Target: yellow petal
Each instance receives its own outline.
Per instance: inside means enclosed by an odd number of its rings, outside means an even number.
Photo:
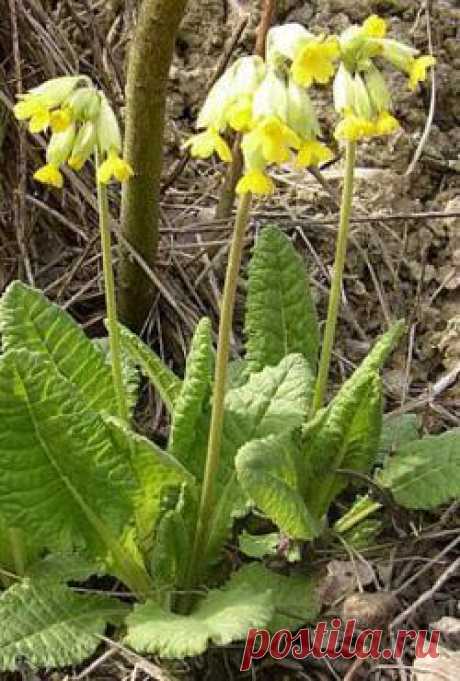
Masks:
[[[49,111],[45,108],[38,111],[30,118],[29,127],[29,131],[35,134],[44,131],[48,127],[50,120],[50,115]]]
[[[127,181],[134,175],[134,171],[128,162],[121,158],[117,158],[114,163],[114,175],[117,180],[122,183]]]
[[[38,181],[44,184],[48,184],[57,188],[62,188],[63,184],[63,177],[59,170],[55,165],[51,164],[47,164],[40,168],[35,172],[33,177]]]
[[[226,142],[221,136],[216,133],[216,136],[214,142],[215,150],[218,155],[222,161],[231,163],[232,159],[232,153],[230,148]]]
[[[232,158],[232,153],[228,145],[222,137],[213,128],[208,128],[207,130],[194,136],[188,140],[184,146],[184,148],[190,147],[192,156],[195,157],[205,159],[209,158],[215,151],[223,161],[231,162]]]
[[[274,181],[267,175],[263,171],[254,169],[247,172],[242,176],[237,185],[236,190],[237,194],[242,194],[250,192],[254,194],[263,195],[269,195],[273,193],[275,189]]]
[[[385,111],[380,113],[375,124],[375,135],[388,135],[392,134],[397,131],[401,127],[397,119],[387,111]]]
[[[293,79],[298,84],[305,87],[309,87],[314,81],[321,83],[327,83],[333,75],[335,70],[334,62],[339,55],[339,47],[337,42],[333,37],[325,41],[312,41],[301,47],[294,59],[291,69]]]
[[[28,97],[16,103],[13,109],[13,113],[18,120],[24,120],[30,118],[37,113],[46,109],[37,99],[36,97]]]
[[[295,164],[297,168],[315,166],[330,161],[333,157],[333,153],[327,146],[316,140],[308,140],[303,143],[299,151]]]
[[[436,63],[436,59],[431,55],[424,55],[415,59],[414,59],[411,65],[409,73],[409,88],[413,91],[417,88],[418,83],[426,80],[427,73],[427,69],[432,66]]]
[[[67,109],[58,109],[50,113],[50,126],[53,132],[63,132],[69,127],[72,122],[72,117],[70,111]]]
[[[110,181],[114,173],[113,159],[109,157],[102,162],[97,171],[97,181],[102,184],[108,184]]]
[[[231,105],[228,110],[226,115],[226,119],[229,125],[235,130],[239,132],[250,130],[252,123],[252,97],[248,96],[243,96],[236,102]]]
[[[68,160],[67,162],[70,168],[71,168],[77,172],[81,170],[85,162],[85,159],[79,156],[71,156]]]
[[[376,15],[371,15],[364,21],[362,27],[364,35],[371,38],[384,38],[386,34],[387,30],[387,26],[386,21],[382,18]]]
[[[342,119],[336,127],[334,134],[335,138],[339,140],[357,141],[357,140],[373,136],[376,132],[376,126],[372,121],[359,117],[353,114],[349,114]]]

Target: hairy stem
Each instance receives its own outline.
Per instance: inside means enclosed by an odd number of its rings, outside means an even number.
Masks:
[[[343,276],[346,257],[350,218],[352,206],[354,173],[356,153],[356,142],[347,142],[345,164],[345,175],[341,203],[339,228],[336,247],[336,252],[329,301],[327,319],[323,339],[322,348],[313,404],[313,413],[317,412],[323,405],[326,392],[337,323],[342,291]]]
[[[244,240],[248,221],[251,202],[251,195],[247,192],[240,199],[230,251],[222,299],[216,360],[210,429],[208,444],[207,457],[198,520],[189,572],[188,587],[195,586],[195,581],[200,575],[200,558],[205,552],[209,536],[209,526],[215,502],[215,481],[219,465],[224,416],[224,404],[234,307],[239,273],[244,245]]]
[[[176,34],[187,5],[187,0],[143,0],[129,56],[126,91],[126,120],[124,156],[134,169],[135,175],[123,188],[121,220],[122,235],[143,259],[150,269],[154,267],[159,236],[159,213],[160,183],[162,167],[167,81],[172,60]],[[122,247],[120,265],[120,316],[127,325],[134,329],[140,329],[148,314],[153,296],[151,280]]]
[[[114,274],[113,269],[111,245],[110,220],[108,204],[107,190],[106,186],[98,182],[97,186],[99,221],[102,251],[103,269],[108,328],[113,382],[116,397],[118,416],[125,422],[129,422],[129,413],[123,381],[121,351],[117,314]]]

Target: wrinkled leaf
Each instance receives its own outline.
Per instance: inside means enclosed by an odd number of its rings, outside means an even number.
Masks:
[[[0,330],[4,350],[25,350],[35,353],[45,360],[51,363],[59,374],[69,380],[85,401],[88,409],[117,413],[115,396],[110,368],[102,354],[68,313],[46,299],[41,292],[17,280],[7,288],[0,302]]]
[[[377,479],[379,483],[390,489],[395,499],[400,505],[413,509],[430,509],[460,497],[460,429],[456,428],[440,435],[428,436],[420,440],[403,445],[389,460]]]
[[[182,384],[181,380],[172,372],[158,355],[135,334],[119,323],[122,347],[125,352],[147,377],[158,392],[170,413],[173,413],[175,403],[181,390]]]
[[[267,366],[276,366],[286,355],[300,353],[305,357],[312,372],[316,372],[319,343],[319,332],[315,306],[311,295],[310,286],[305,266],[288,237],[275,227],[269,227],[263,230],[256,244],[249,269],[248,293],[246,307],[245,329],[248,367],[251,372],[259,372]]]
[[[107,622],[118,623],[127,610],[120,602],[113,598],[100,596],[76,594],[67,587],[47,579],[25,580],[11,587],[0,596],[0,616],[2,621],[9,624],[0,629],[0,669],[14,671],[17,667],[17,660],[23,658],[30,666],[38,668],[51,668],[78,664],[91,655],[101,642],[100,636],[105,632]]]

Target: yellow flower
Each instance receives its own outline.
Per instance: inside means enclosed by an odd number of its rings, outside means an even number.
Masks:
[[[128,163],[120,157],[116,151],[110,150],[106,159],[102,162],[97,171],[97,178],[99,183],[104,184],[108,184],[113,177],[120,182],[124,182],[130,179],[134,175],[134,171]]]
[[[38,97],[33,97],[27,94],[21,101],[17,102],[13,108],[13,112],[15,116],[18,120],[25,120],[30,118],[37,114],[49,110],[43,104]]]
[[[247,171],[241,178],[238,183],[236,189],[237,194],[242,194],[250,192],[254,194],[263,195],[269,195],[273,193],[275,189],[274,181],[265,173],[261,170],[257,169],[253,169]]]
[[[333,158],[333,153],[327,146],[316,140],[311,139],[303,142],[298,154],[295,165],[299,168],[304,167],[316,166],[329,161]]]
[[[376,132],[376,128],[375,123],[367,119],[357,116],[353,113],[349,113],[337,124],[334,135],[336,139],[341,140],[356,141],[363,138],[373,136]]]
[[[335,71],[334,62],[338,57],[340,52],[338,41],[332,37],[326,39],[319,37],[301,46],[295,57],[291,68],[294,80],[301,86],[308,87],[315,81],[319,83],[327,83],[333,75]]]
[[[245,137],[244,144],[249,150],[259,148],[265,161],[269,163],[283,163],[290,159],[290,148],[299,149],[301,144],[301,140],[296,133],[283,123],[276,117],[270,116],[263,120]]]
[[[426,75],[427,68],[432,66],[436,63],[436,59],[431,55],[424,55],[415,59],[411,63],[409,73],[409,88],[413,91],[415,90],[419,82],[425,81],[427,74]]]
[[[50,112],[45,107],[41,107],[43,108],[38,109],[30,119],[29,124],[29,131],[32,133],[39,133],[45,130],[49,126],[50,120]]]
[[[63,184],[63,177],[58,167],[52,163],[48,163],[40,168],[34,173],[33,177],[38,181],[44,184],[48,184],[57,188],[62,188]]]
[[[240,132],[245,131],[250,129],[252,124],[252,105],[253,101],[251,95],[244,95],[231,105],[230,106],[226,114],[226,119],[229,125],[235,130]]]
[[[71,115],[69,109],[59,109],[52,111],[44,104],[42,98],[38,96],[28,95],[15,105],[13,110],[15,117],[19,120],[29,119],[29,130],[33,133],[38,133],[44,131],[49,125],[54,132],[62,132],[68,128],[72,121]]]
[[[376,15],[371,15],[364,21],[362,26],[363,32],[367,37],[374,38],[384,38],[386,34],[387,30],[387,26],[386,21],[382,18]]]
[[[53,132],[62,132],[66,130],[72,122],[72,118],[71,113],[68,109],[64,108],[64,109],[61,108],[51,112],[49,116],[49,124]]]
[[[388,135],[392,134],[397,131],[401,127],[397,119],[387,111],[382,111],[379,115],[375,123],[375,135]]]
[[[215,151],[223,162],[232,162],[232,153],[228,145],[218,132],[212,128],[208,128],[207,130],[194,136],[185,143],[184,148],[190,147],[192,156],[205,159],[210,157]]]

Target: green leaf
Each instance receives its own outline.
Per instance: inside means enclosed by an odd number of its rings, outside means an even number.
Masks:
[[[254,439],[258,439],[300,427],[304,423],[313,389],[313,377],[304,358],[300,355],[288,355],[275,367],[267,367],[259,373],[251,375],[247,383],[243,386],[229,391],[226,396],[223,438],[223,465],[233,469],[235,457],[240,447]]]
[[[272,593],[268,590],[256,593],[245,583],[235,584],[231,583],[223,590],[211,590],[207,594],[189,615],[181,615],[164,610],[155,601],[149,601],[144,604],[135,606],[133,613],[127,618],[128,632],[125,643],[140,653],[158,654],[163,657],[180,658],[202,654],[210,643],[217,645],[227,645],[234,641],[244,639],[249,628],[266,626],[273,616]]]
[[[203,318],[199,323],[196,329],[187,361],[185,376],[180,393],[176,400],[169,442],[169,451],[174,456],[199,480],[203,479],[206,451],[208,412],[213,378],[214,354],[212,345],[211,324],[209,319]]]
[[[248,381],[249,374],[246,360],[241,359],[237,359],[229,362],[227,372],[227,390],[240,387],[244,385]]]
[[[135,334],[119,323],[122,348],[135,364],[139,365],[143,374],[150,380],[168,409],[169,413],[173,413],[175,403],[180,393],[182,385],[182,381],[172,372],[158,355]]]
[[[30,666],[38,668],[52,668],[78,664],[91,655],[100,644],[100,636],[104,634],[108,622],[118,623],[125,613],[126,609],[120,602],[112,598],[97,596],[78,595],[63,585],[47,579],[25,580],[11,587],[0,596],[0,618],[8,626],[3,626],[0,631],[0,668],[5,671],[14,671],[17,667],[17,661],[23,657]]]
[[[125,453],[130,463],[131,469],[137,484],[137,488],[133,496],[134,509],[136,518],[137,542],[146,554],[150,552],[153,539],[153,534],[160,511],[162,499],[168,489],[172,487],[178,487],[186,480],[193,482],[192,478],[182,465],[169,454],[160,449],[156,444],[144,437],[130,430],[123,422],[113,417],[104,417],[105,424],[114,449]]]
[[[262,231],[255,247],[249,270],[248,293],[246,308],[245,328],[248,366],[251,372],[261,371],[265,366],[277,365],[286,355],[300,353],[305,357],[309,364],[312,373],[316,373],[319,343],[319,332],[315,307],[311,294],[309,281],[304,264],[288,237],[275,227],[268,227]]]
[[[460,498],[460,428],[456,428],[440,435],[428,436],[420,440],[403,445],[387,462],[386,466],[377,478],[379,483],[390,489],[396,501],[401,505],[411,509],[431,509],[455,499]]]
[[[110,536],[118,536],[133,518],[133,498],[136,491],[136,483],[132,473],[127,452],[115,448],[101,415],[87,410],[87,406],[80,393],[59,373],[54,364],[44,359],[42,355],[23,350],[7,352],[0,360],[0,513],[8,525],[23,530],[37,542],[52,549],[69,550],[84,543],[98,555],[105,555]]]
[[[184,583],[191,553],[191,544],[184,519],[180,511],[165,512],[160,521],[157,530],[155,541],[155,549],[153,553],[152,568],[152,575],[158,590],[172,590]]]
[[[250,441],[240,449],[236,459],[236,469],[241,486],[260,509],[285,533],[291,538],[309,540],[318,535],[321,529],[319,524],[309,511],[302,495],[301,482],[299,478],[300,470],[300,449],[297,437],[290,432],[272,435],[264,439]]]
[[[380,461],[383,461],[387,455],[404,445],[420,438],[421,432],[420,420],[418,414],[409,413],[392,416],[391,415],[384,418],[381,437],[379,447]]]
[[[342,389],[350,389],[354,383],[359,383],[364,376],[380,370],[398,344],[405,332],[406,328],[404,321],[398,321],[384,334],[380,337],[355,371],[347,381],[343,384]]]
[[[103,565],[87,558],[81,553],[54,553],[48,555],[32,564],[27,570],[27,577],[35,579],[38,578],[44,578],[58,583],[75,582],[84,582],[94,575],[103,576],[105,572]]]
[[[210,523],[208,543],[205,552],[205,558],[204,563],[207,567],[212,569],[215,563],[222,559],[223,555],[223,548],[231,533],[234,519],[234,509],[243,505],[244,497],[235,473],[233,472],[225,486],[220,491],[211,519]]]
[[[320,611],[320,601],[315,589],[316,585],[308,575],[292,574],[288,576],[280,574],[270,570],[260,563],[251,563],[238,570],[231,578],[229,584],[233,588],[246,586],[252,593],[254,597],[265,594],[269,591],[274,609],[273,615],[268,623],[268,627],[272,633],[284,628],[294,630],[306,624],[316,621]]]
[[[10,584],[10,578],[8,574],[2,574],[2,570],[17,576],[23,576],[28,572],[29,565],[34,563],[42,551],[44,547],[39,545],[31,536],[27,536],[22,530],[9,527],[2,517],[0,517],[0,580],[6,584]]]
[[[351,379],[345,383],[330,405],[319,413],[304,429],[303,496],[311,512],[318,518],[322,517],[335,497],[347,484],[350,480],[344,475],[337,473],[337,469],[345,469],[365,473],[369,471],[376,460],[381,431],[382,413],[382,403],[381,380],[373,370],[360,374],[356,380]]]
[[[281,540],[281,536],[279,532],[275,532],[261,535],[254,535],[249,533],[244,529],[239,538],[239,545],[241,552],[252,558],[261,559],[265,556],[273,556],[277,554],[278,546]]]
[[[139,397],[140,381],[140,374],[135,363],[127,353],[122,354],[122,376],[125,392],[130,413],[133,413]],[[93,339],[94,344],[104,356],[104,360],[111,370],[111,359],[109,338],[107,337]]]
[[[71,382],[75,390],[85,399],[88,408],[97,411],[117,412],[115,396],[110,368],[102,355],[71,316],[56,305],[47,300],[41,292],[16,280],[7,288],[0,302],[0,330],[5,351],[12,349],[23,350],[39,354],[43,360],[49,361],[60,374]]]

